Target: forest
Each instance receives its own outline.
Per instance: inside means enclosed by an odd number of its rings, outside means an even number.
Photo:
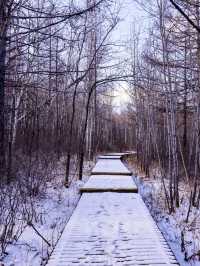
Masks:
[[[45,264],[78,200],[78,188],[88,176],[97,156],[106,152],[136,151],[136,156],[129,163],[133,169],[146,204],[168,239],[167,231],[171,230],[175,243],[177,252],[182,259],[180,265],[199,265],[200,255],[200,75],[200,2],[196,0],[128,0],[129,5],[118,0],[0,0],[0,266],[37,266]],[[128,30],[128,37],[124,39],[115,38],[119,33],[120,25],[125,19],[122,15],[122,10],[129,12],[129,16],[134,18]],[[125,87],[124,93],[129,97],[127,102],[122,102],[118,111],[115,103],[116,93],[118,87]],[[145,26],[136,22],[140,11],[147,20]]]

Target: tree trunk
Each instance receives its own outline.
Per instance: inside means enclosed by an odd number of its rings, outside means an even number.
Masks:
[[[5,174],[5,168],[6,170],[5,163],[5,70],[6,50],[6,30],[4,25],[4,10],[5,8],[1,3],[0,8],[0,30],[3,29],[3,30],[0,34],[0,174],[1,176]]]

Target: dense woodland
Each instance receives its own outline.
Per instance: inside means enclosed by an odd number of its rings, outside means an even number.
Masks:
[[[156,162],[160,171],[169,213],[174,213],[181,203],[179,189],[180,182],[190,184],[191,189],[187,216],[188,220],[192,206],[199,209],[200,199],[200,25],[200,4],[198,0],[139,0],[135,1],[149,16],[151,22],[146,37],[142,36],[142,31],[136,27],[130,33],[130,38],[125,45],[112,40],[112,34],[120,22],[120,3],[116,0],[59,1],[41,0],[0,0],[0,191],[0,254],[6,254],[6,248],[10,241],[19,237],[24,223],[33,226],[35,210],[27,207],[32,203],[33,198],[39,195],[57,162],[62,158],[65,166],[63,185],[70,187],[70,172],[76,170],[77,179],[82,180],[84,160],[93,160],[98,153],[111,151],[136,150],[138,162],[146,175],[150,176],[151,165]],[[121,83],[127,87],[127,92],[130,96],[130,101],[120,114],[115,109],[113,102],[115,88]],[[24,207],[20,210],[21,224],[16,228],[16,218],[19,213],[18,205]],[[120,51],[125,46],[128,57],[121,56]]]
[[[116,127],[117,119],[112,111],[112,85],[115,80],[120,80],[123,76],[120,70],[119,61],[114,60],[114,45],[109,37],[119,21],[118,14],[118,7],[111,1],[87,1],[81,6],[72,1],[63,4],[49,1],[41,1],[1,1],[1,77],[1,108],[0,143],[1,147],[0,162],[1,175],[9,182],[14,178],[21,161],[28,158],[29,162],[41,160],[41,156],[48,156],[51,161],[55,156],[58,161],[61,156],[66,156],[67,161],[66,170],[66,186],[69,173],[71,155],[77,155],[79,164],[79,179],[82,175],[82,163],[85,156],[92,158],[93,154],[98,151],[107,150],[121,141],[119,136],[123,135],[123,130],[118,126],[115,137],[114,132]]]
[[[168,208],[170,212],[174,212],[176,207],[179,207],[180,202],[179,191],[179,183],[184,181],[191,184],[191,195],[190,197],[191,205],[199,207],[200,197],[200,178],[199,180],[200,168],[199,138],[200,130],[200,93],[199,89],[200,81],[200,30],[199,26],[200,20],[200,5],[199,1],[161,1],[140,1],[141,6],[147,11],[152,18],[152,27],[141,52],[139,45],[140,33],[133,35],[131,46],[133,80],[130,86],[130,90],[134,104],[134,114],[132,118],[135,124],[136,134],[136,147],[139,161],[147,176],[149,175],[149,169],[153,160],[158,162],[163,180]],[[169,186],[165,186],[165,180],[169,180]]]

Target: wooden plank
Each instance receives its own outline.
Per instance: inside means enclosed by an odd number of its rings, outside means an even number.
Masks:
[[[97,159],[109,159],[107,160],[114,159],[120,159],[123,157],[119,155],[113,155],[115,156],[111,155],[102,155],[97,157],[99,158]]]
[[[76,209],[66,227],[49,261],[48,266],[70,266],[75,265],[82,266],[86,265],[101,266],[145,265],[152,266],[178,265],[175,258],[141,198],[139,194],[125,193],[84,193],[81,198]]]
[[[120,176],[118,175],[123,176],[132,176],[132,172],[130,172],[130,171],[126,173],[124,172],[119,172],[115,171],[111,172],[110,170],[108,171],[104,171],[106,172],[100,171],[101,172],[96,171],[92,171],[92,175],[111,175],[115,176],[117,175]]]
[[[137,187],[131,176],[103,175],[92,175],[86,183],[80,190],[81,193],[88,192],[109,192],[128,193],[137,193],[138,191]]]
[[[112,159],[108,160],[100,159],[95,166],[92,171],[92,175],[132,175],[132,172],[128,170],[125,166],[121,161],[120,159],[116,160],[117,159]]]
[[[91,193],[106,192],[124,193],[138,193],[138,189],[136,188],[96,188],[83,187],[79,189],[81,190],[80,191],[81,195],[83,193]]]

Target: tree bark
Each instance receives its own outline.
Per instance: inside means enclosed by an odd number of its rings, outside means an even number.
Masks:
[[[5,24],[6,16],[6,6],[5,1],[1,0],[0,5],[0,174],[1,176],[5,174],[5,168],[6,170],[5,161],[5,71],[6,65],[5,67],[6,61],[6,48],[7,40],[6,42],[7,34],[7,28]]]

